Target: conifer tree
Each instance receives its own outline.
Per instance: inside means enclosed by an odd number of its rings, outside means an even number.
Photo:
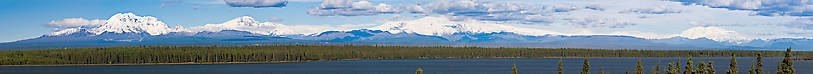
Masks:
[[[625,70],[625,74],[629,74],[629,70]]]
[[[737,56],[732,54],[731,63],[730,61],[729,69],[725,72],[728,74],[738,74],[737,68],[735,67],[737,66],[736,63],[737,65],[736,58],[735,57]]]
[[[707,72],[705,73],[710,74],[716,74],[716,72],[713,67],[713,62],[712,61],[708,61],[708,63],[706,69]]]
[[[563,67],[562,69],[563,64],[562,61],[563,63],[562,59],[561,57],[558,63],[557,72],[557,74],[563,74]]]
[[[765,74],[765,71],[764,73],[762,69],[761,69],[763,65],[762,60],[762,53],[758,53],[757,56],[757,62],[755,70],[754,70],[756,74]]]
[[[669,74],[678,74],[677,70],[676,72],[674,66],[675,65],[674,62],[672,63],[668,63],[667,69],[665,70],[667,70],[666,73]]]
[[[675,64],[674,68],[675,74],[679,74],[681,72],[680,69],[681,71],[680,67],[681,69],[681,63],[680,65],[681,59],[677,59],[679,60],[674,63]]]
[[[699,61],[698,64],[695,69],[695,73],[693,74],[705,74],[708,72],[704,69],[706,69],[705,66],[706,68],[705,64],[707,64],[702,61]]]
[[[600,70],[600,74],[605,74],[604,69],[604,67],[601,67]]]
[[[639,59],[636,66],[635,71],[634,69],[633,74],[643,74],[643,69],[641,64],[641,62],[642,64],[641,59]]]
[[[665,73],[667,74],[671,74],[672,69],[670,69],[674,66],[673,65],[672,63],[667,63],[667,67],[665,69]]]
[[[754,64],[756,63],[753,61],[752,60],[750,66],[749,70],[749,74],[756,74],[756,72],[754,68],[755,68]]]
[[[579,74],[590,74],[589,70],[590,70],[589,60],[588,59],[590,58],[585,58],[582,70],[584,70]]]
[[[795,70],[793,66],[793,59],[791,51],[791,48],[787,48],[786,53],[785,51],[785,55],[783,59],[779,64],[778,66],[777,73],[775,74],[795,74]]]
[[[518,74],[517,67],[515,63],[512,69],[512,73],[510,74]]]
[[[660,61],[659,60],[657,64],[656,65],[656,66],[651,73],[652,74],[659,74],[660,72]]]
[[[695,72],[693,68],[693,64],[692,57],[689,57],[686,64],[684,72],[684,74],[693,74]]]
[[[423,70],[420,68],[417,69],[415,74],[423,74]]]

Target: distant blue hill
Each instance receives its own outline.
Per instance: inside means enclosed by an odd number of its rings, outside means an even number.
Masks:
[[[813,40],[809,39],[797,39],[789,38],[765,40],[756,40],[745,43],[740,43],[720,42],[705,38],[693,39],[677,37],[662,39],[647,39],[628,36],[602,35],[576,36],[547,35],[541,36],[534,36],[524,35],[508,32],[478,33],[455,33],[450,35],[436,36],[424,35],[408,33],[394,33],[378,30],[372,30],[360,29],[362,30],[340,31],[328,31],[313,35],[302,35],[280,36],[253,34],[249,32],[232,30],[225,30],[217,32],[200,32],[196,33],[182,32],[173,32],[168,34],[158,35],[151,35],[144,33],[127,32],[123,33],[114,33],[110,32],[99,34],[93,34],[83,30],[79,32],[64,35],[52,36],[47,35],[35,38],[5,43],[0,43],[0,51],[33,50],[48,49],[71,48],[115,47],[132,46],[210,46],[214,45],[221,46],[271,45],[305,44],[310,45],[366,45],[389,46],[447,46],[470,47],[509,47],[532,48],[586,48],[609,49],[636,49],[659,50],[689,50],[708,49],[731,50],[781,50],[788,47],[792,47],[795,49],[806,51],[813,49]]]

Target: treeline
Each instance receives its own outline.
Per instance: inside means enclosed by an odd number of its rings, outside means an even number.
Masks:
[[[666,71],[661,71],[661,66],[660,60],[652,70],[650,74],[717,74],[713,66],[712,60],[707,62],[699,61],[696,65],[690,56],[686,62],[686,66],[681,69],[680,61],[676,61],[669,63],[667,67],[666,66]],[[775,74],[796,74],[796,70],[793,65],[794,57],[790,47],[785,52],[782,60],[780,61]],[[763,64],[762,61],[762,54],[760,53],[756,56],[757,62],[751,61],[750,67],[747,73],[750,74],[770,74],[762,69]],[[739,74],[737,67],[736,55],[731,55],[731,61],[728,68],[725,72],[725,74]],[[644,71],[641,60],[639,59],[632,73],[627,70],[626,69],[625,74],[646,74]],[[580,74],[591,74],[590,69],[591,67],[589,62],[589,58],[585,58],[582,66]],[[563,74],[562,63],[562,59],[560,59],[558,63],[557,70],[557,74]],[[515,63],[512,68],[511,74],[520,74]],[[605,72],[603,67],[601,66],[599,74],[610,74]],[[414,74],[423,74],[423,70],[419,68]],[[545,73],[532,73],[535,74],[547,74]]]
[[[305,45],[272,45],[268,46],[246,46],[224,47],[213,46],[201,47],[197,46],[179,47],[170,46],[150,47],[121,47],[99,48],[81,48],[42,50],[19,51],[6,51],[0,52],[0,65],[38,65],[61,64],[132,64],[155,63],[220,62],[256,62],[279,61],[300,61],[323,60],[358,59],[410,59],[433,58],[483,58],[506,57],[587,57],[690,57],[729,57],[733,54],[743,57],[754,57],[759,53],[763,54],[767,57],[777,57],[782,56],[782,51],[757,51],[735,50],[613,50],[591,49],[569,48],[491,48],[469,47],[415,47],[393,46],[327,46]],[[812,56],[813,52],[792,52],[801,56]]]

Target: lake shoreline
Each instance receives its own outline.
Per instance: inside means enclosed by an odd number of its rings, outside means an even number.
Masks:
[[[587,58],[585,57],[477,57],[471,58],[449,57],[422,57],[420,58],[380,58],[358,59],[344,59],[322,60],[317,60],[295,61],[263,61],[241,62],[196,62],[174,63],[144,63],[136,64],[132,63],[124,64],[63,64],[41,65],[0,65],[0,67],[6,67],[25,66],[124,66],[145,65],[185,65],[206,64],[249,64],[270,63],[284,63],[303,62],[324,61],[337,61],[358,60],[383,60],[404,59],[496,59],[517,58]],[[589,57],[592,58],[684,58],[682,57]],[[695,57],[698,58],[722,58],[720,57]]]
[[[124,64],[62,64],[44,65],[0,65],[0,67],[5,67],[22,66],[120,66],[139,65],[184,65],[203,64],[238,64],[257,63],[278,63],[297,62],[310,62],[308,61],[257,61],[255,62],[195,62],[177,63],[142,63],[136,64],[132,63]]]

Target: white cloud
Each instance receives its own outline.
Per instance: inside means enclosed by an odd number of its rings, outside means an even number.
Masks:
[[[801,18],[803,19],[798,19],[788,24],[784,24],[784,26],[794,28],[799,28],[807,30],[813,30],[813,18]]]
[[[415,13],[424,13],[425,11],[422,6],[421,6],[418,4],[402,4],[398,7],[400,7],[400,11],[404,12]]]
[[[427,4],[423,6],[423,7],[427,14],[432,14],[450,16],[450,18],[464,20],[480,20],[484,21],[507,22],[517,23],[530,22],[535,22],[527,18],[533,18],[531,16],[537,15],[538,16],[542,9],[524,3],[514,2],[501,2],[479,1],[469,1],[471,0],[457,1],[446,0],[444,1],[439,1]]]
[[[551,7],[552,11],[557,12],[568,12],[582,9],[599,10],[603,10],[605,9],[599,6],[594,4],[594,5],[581,6],[565,5],[555,5]]]
[[[252,7],[256,8],[269,7],[284,7],[287,5],[288,1],[286,0],[224,0],[227,5],[234,7]]]
[[[622,28],[636,25],[635,23],[625,22],[620,22],[619,19],[608,18],[604,16],[586,16],[588,17],[580,18],[576,18],[568,19],[570,24],[574,24],[574,25],[583,27],[588,28],[596,27],[601,28]]]
[[[588,3],[582,4],[572,4],[568,5],[558,4],[552,4],[548,5],[542,4],[536,4],[525,2],[503,1],[490,1],[468,0],[461,1],[455,0],[447,0],[443,1],[437,1],[421,6],[426,14],[433,15],[440,15],[445,16],[449,19],[455,21],[482,21],[490,23],[503,24],[517,24],[540,25],[563,25],[578,26],[588,28],[623,28],[635,25],[637,23],[629,22],[623,19],[617,19],[617,17],[607,17],[604,15],[598,15],[598,12],[602,12],[608,9],[599,4]],[[574,13],[586,13],[593,14],[597,15],[571,15]]]
[[[652,8],[639,8],[629,9],[622,11],[618,12],[621,13],[632,13],[649,14],[665,14],[678,13],[682,12],[681,10],[677,9],[670,8],[662,6],[658,7]]]
[[[207,24],[203,26],[194,27],[189,29],[192,32],[217,32],[225,30],[229,30],[244,31],[257,34],[266,35],[309,35],[318,33],[326,31],[339,31],[355,29],[359,29],[362,27],[374,26],[376,24],[357,24],[359,25],[352,24],[348,24],[336,26],[326,25],[288,25],[269,22],[261,22],[257,21],[253,18],[248,16],[243,16],[228,21],[220,24]]]
[[[352,8],[353,2],[352,0],[325,0],[320,6],[319,8],[332,9],[348,8]]]
[[[64,28],[81,27],[95,27],[99,26],[103,24],[105,24],[106,21],[105,20],[95,19],[91,20],[80,18],[66,18],[68,19],[58,20],[53,20],[48,23],[49,26],[60,28]]]
[[[308,14],[314,15],[325,16],[352,16],[369,15],[388,14],[392,13],[396,13],[400,11],[399,8],[386,4],[382,4],[374,5],[373,3],[366,1],[362,1],[354,2],[351,0],[325,0],[319,7],[315,8],[308,9]]]
[[[805,0],[673,0],[675,1],[686,2],[689,4],[695,4],[704,5],[717,8],[725,8],[737,10],[752,10],[758,12],[758,15],[774,16],[779,15],[802,16],[813,16],[813,5],[813,1]]]

